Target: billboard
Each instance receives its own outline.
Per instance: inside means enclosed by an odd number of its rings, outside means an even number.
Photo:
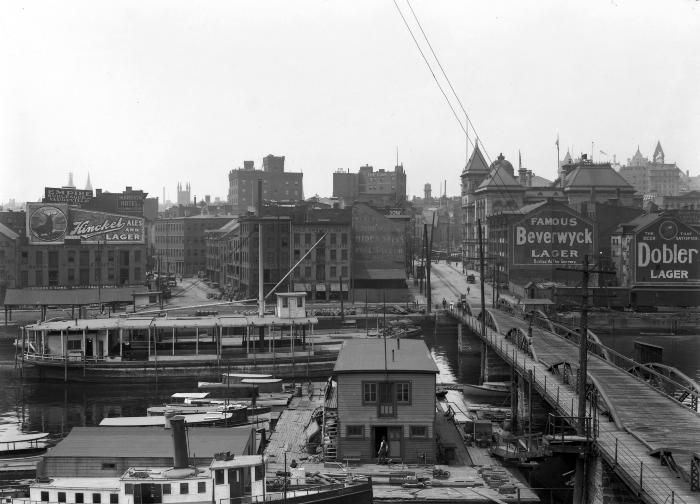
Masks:
[[[126,244],[133,243],[145,244],[144,227],[144,218],[72,208],[70,208],[70,225],[66,235],[66,239],[80,239],[81,243],[122,243]]]
[[[79,205],[93,198],[93,194],[92,190],[81,190],[73,188],[61,188],[45,187],[45,196],[43,200],[44,203],[65,203],[73,205]]]
[[[700,235],[695,230],[679,221],[666,217],[662,217],[637,233],[635,250],[636,260],[636,283],[642,285],[677,284],[700,283]]]
[[[512,264],[529,266],[536,265],[573,265],[582,264],[584,255],[591,255],[595,253],[594,242],[594,224],[574,211],[561,206],[553,207],[547,204],[545,208],[538,209],[513,225],[513,245]]]
[[[39,203],[27,203],[26,210],[26,220],[27,236],[30,244],[62,244],[68,227],[68,205],[64,203],[51,204]]]
[[[26,221],[27,233],[30,244],[62,244],[67,240],[78,240],[82,243],[145,244],[144,218],[86,210],[70,207],[66,204],[27,203]]]

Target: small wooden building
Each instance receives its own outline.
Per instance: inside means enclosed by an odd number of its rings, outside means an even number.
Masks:
[[[337,382],[337,408],[339,421],[338,442],[338,460],[357,459],[364,461],[376,460],[382,438],[386,437],[389,447],[389,458],[412,462],[434,458],[436,448],[434,427],[436,406],[435,392],[437,368],[425,343],[421,340],[382,339],[372,340],[363,339],[344,342],[334,369]]]

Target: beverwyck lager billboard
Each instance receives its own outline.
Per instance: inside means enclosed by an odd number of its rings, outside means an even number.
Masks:
[[[700,236],[695,230],[679,221],[666,217],[662,217],[647,227],[641,230],[636,236],[636,284],[679,284],[700,283]]]
[[[143,218],[72,208],[65,204],[27,203],[27,235],[31,244],[62,244],[66,240],[78,240],[82,243],[140,244],[145,243]]]
[[[594,224],[574,211],[560,206],[553,207],[548,204],[545,208],[533,212],[523,219],[515,223],[513,230],[513,265],[573,265],[582,264],[584,255],[594,255]]]

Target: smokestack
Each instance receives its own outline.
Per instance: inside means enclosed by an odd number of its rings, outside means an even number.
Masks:
[[[173,456],[173,467],[176,469],[181,469],[189,467],[187,444],[185,420],[184,416],[178,416],[171,417],[170,421],[172,429],[173,445],[174,449]]]
[[[397,337],[397,349],[400,349],[400,343],[401,339],[398,335]]]
[[[395,360],[395,351],[396,350],[392,349],[392,362],[396,361]]]

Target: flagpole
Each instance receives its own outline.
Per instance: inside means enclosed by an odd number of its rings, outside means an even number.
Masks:
[[[561,187],[562,185],[563,187],[563,182],[561,179],[561,174],[560,157],[559,136],[559,134],[557,134],[557,139],[555,143],[556,144],[557,152],[557,171],[559,178]]]

